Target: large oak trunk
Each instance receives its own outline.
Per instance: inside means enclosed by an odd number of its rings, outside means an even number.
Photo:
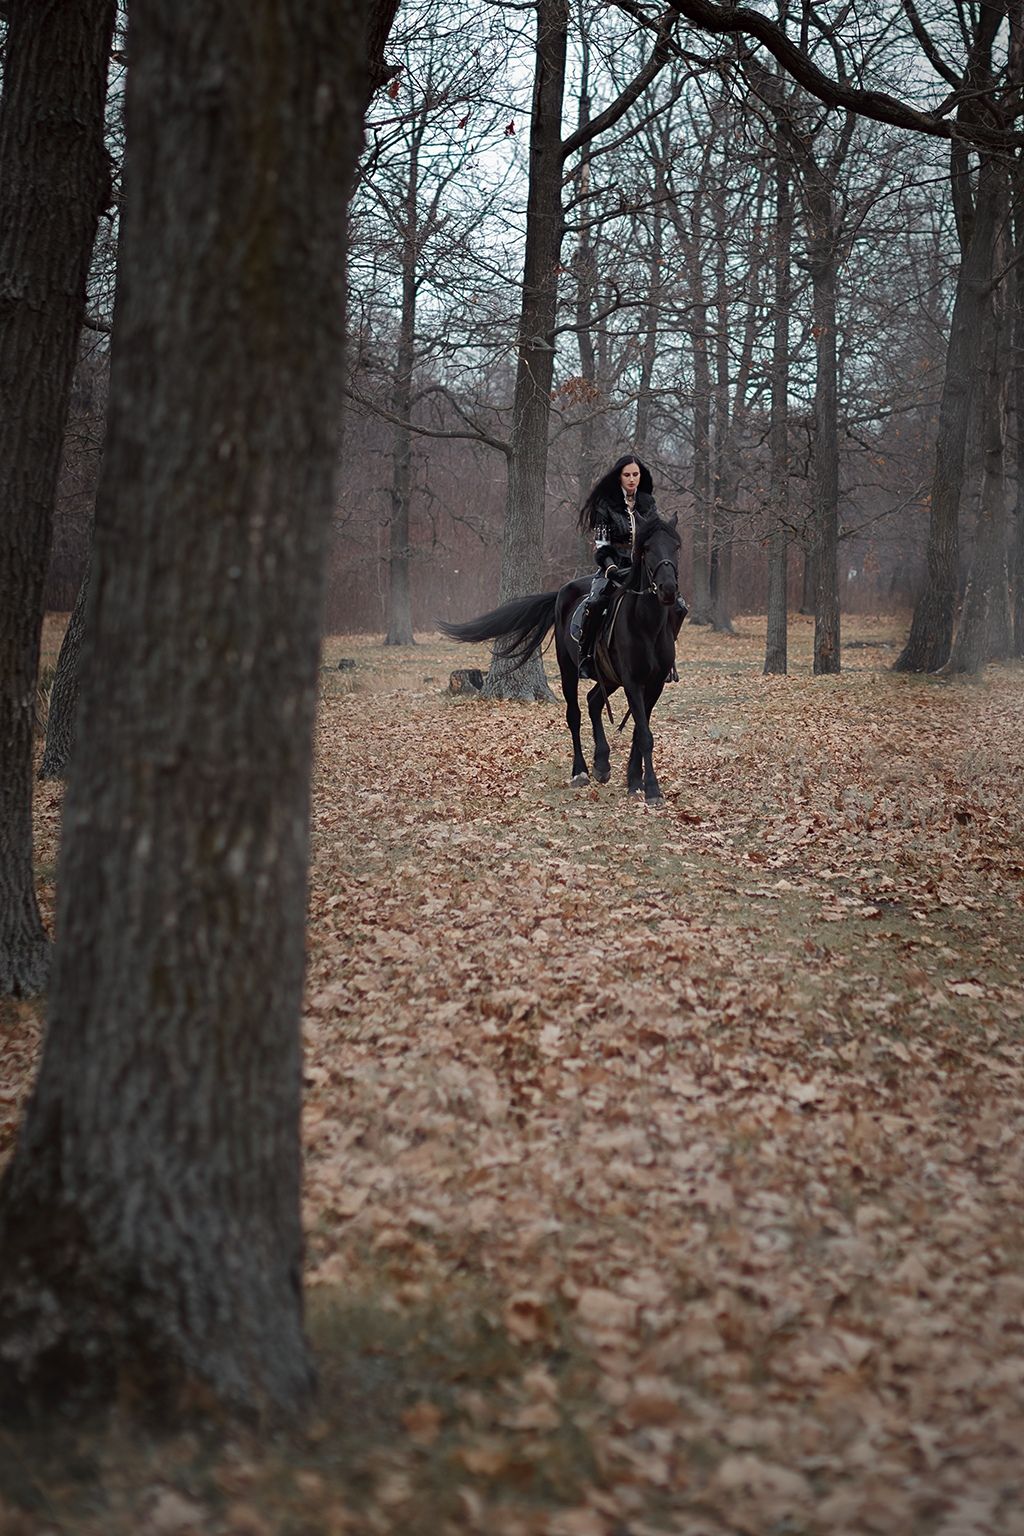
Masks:
[[[60,455],[78,339],[84,312],[87,274],[98,217],[108,197],[109,169],[103,142],[107,66],[114,11],[113,0],[89,0],[52,7],[29,0],[13,0],[9,7],[0,114],[0,993],[29,994],[42,989],[48,973],[48,944],[36,903],[32,847],[33,730],[45,582]]]
[[[975,420],[983,459],[982,484],[975,535],[974,553],[956,636],[942,673],[977,673],[987,661],[1005,657],[1011,650],[1011,623],[1007,563],[1007,509],[1005,483],[1005,449],[1010,363],[1010,340],[1006,332],[1006,277],[1001,277],[1008,268],[1006,242],[998,238],[993,254],[996,270],[993,279],[997,286],[991,297],[991,311],[985,333],[988,362]]]
[[[318,661],[320,599],[342,378],[344,216],[364,96],[364,0],[133,1],[131,20],[125,205],[107,448],[100,491],[79,727],[60,868],[59,947],[43,1067],[0,1195],[0,1387],[5,1409],[106,1397],[134,1378],[150,1402],[168,1401],[196,1378],[228,1406],[292,1413],[306,1401],[312,1380],[302,1329],[299,1197],[300,1007],[302,981],[310,757]]]
[[[983,333],[1000,203],[1001,169],[994,157],[985,155],[981,160],[971,236],[959,274],[951,322],[939,416],[930,503],[926,583],[914,610],[910,633],[894,669],[906,672],[934,672],[948,660],[953,636],[959,580],[959,516],[968,433],[976,374],[978,337]]]

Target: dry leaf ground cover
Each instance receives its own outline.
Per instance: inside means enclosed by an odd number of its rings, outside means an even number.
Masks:
[[[979,683],[893,677],[891,621],[850,621],[842,677],[810,678],[808,624],[795,623],[791,677],[762,677],[763,621],[741,619],[735,639],[683,629],[679,685],[668,690],[654,720],[664,809],[625,801],[626,742],[617,737],[611,784],[573,792],[561,708],[460,700],[443,692],[449,670],[487,657],[430,639],[408,652],[345,636],[327,644],[316,765],[309,983],[305,1017],[308,1282],[323,1385],[318,1419],[298,1444],[180,1442],[171,1461],[139,1446],[93,1450],[77,1476],[42,1480],[24,1468],[19,1503],[52,1529],[232,1532],[475,1533],[497,1536],[664,1536],[1024,1533],[1024,850],[1021,769],[1024,669],[992,668]],[[40,807],[43,861],[57,812],[44,793]],[[8,1058],[21,1062],[11,1009],[3,1017]]]

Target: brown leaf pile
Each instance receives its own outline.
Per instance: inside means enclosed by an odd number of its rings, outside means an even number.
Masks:
[[[979,684],[898,678],[881,669],[892,651],[848,652],[840,678],[806,676],[807,628],[796,633],[799,674],[762,678],[763,622],[736,640],[684,629],[680,686],[668,690],[655,717],[656,755],[667,806],[654,812],[624,799],[625,740],[616,738],[611,785],[572,791],[561,707],[500,705],[445,696],[448,668],[487,659],[434,641],[400,653],[347,636],[326,651],[356,657],[354,672],[326,672],[317,751],[307,1008],[306,1213],[314,1315],[357,1305],[394,1323],[396,1344],[363,1347],[359,1404],[338,1409],[340,1423],[381,1415],[373,1450],[295,1476],[321,1514],[302,1530],[473,1532],[481,1536],[1010,1535],[1024,1532],[1024,984],[1024,846],[1020,762],[1024,725],[1024,671],[994,667]],[[476,1341],[456,1365],[446,1338],[461,1328]],[[861,623],[856,632],[874,642],[892,637],[883,624]]]
[[[542,1374],[520,1384],[515,1409],[460,1451],[475,1494],[466,1529],[577,1532],[1024,1532],[1023,997],[1024,869],[1020,743],[1024,736],[1024,673],[995,669],[978,685],[892,677],[873,654],[838,679],[763,679],[758,645],[688,633],[681,685],[667,693],[656,718],[657,761],[669,804],[661,813],[624,801],[622,743],[610,786],[572,792],[562,710],[446,700],[436,682],[465,655],[441,646],[409,661],[397,681],[324,703],[318,753],[310,979],[307,1013],[310,1278],[315,1286],[387,1286],[389,1305],[417,1306],[467,1275],[478,1277],[502,1329]],[[510,1491],[561,1408],[543,1359],[568,1332],[592,1366],[592,1400],[573,1414],[590,1444],[594,1471],[576,1506],[534,1525]],[[433,1437],[440,1425],[421,1404],[404,1424],[411,1438]]]

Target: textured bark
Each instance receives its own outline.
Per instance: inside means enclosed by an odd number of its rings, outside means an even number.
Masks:
[[[59,888],[59,946],[42,1069],[0,1196],[0,1397],[7,1412],[100,1400],[127,1386],[152,1408],[198,1380],[227,1407],[289,1415],[306,1402],[312,1381],[302,1329],[299,1193],[300,1022],[311,744],[317,685],[321,580],[331,513],[338,405],[342,392],[344,212],[356,156],[365,83],[363,0],[132,1],[125,195],[108,441],[98,502],[79,740],[66,806]]]
[[[966,142],[977,131],[979,116],[989,120],[988,94],[993,87],[992,46],[1006,15],[1002,6],[980,7],[974,19],[975,29],[964,70],[965,99],[957,114],[957,127],[950,158],[951,191],[962,255],[954,302],[939,415],[929,517],[926,584],[916,604],[908,639],[894,666],[895,671],[930,672],[939,670],[948,659],[952,642],[959,585],[959,519],[972,400],[975,386],[978,340],[984,331],[993,254],[1004,197],[1004,158],[999,155],[981,153],[973,205]],[[1017,89],[1019,48],[1014,42],[1008,84],[1013,92]],[[1020,24],[1015,21],[1011,35],[1017,37]]]
[[[1011,276],[1013,343],[1010,390],[1014,416],[1013,457],[1015,476],[1015,502],[1010,554],[1012,653],[1016,658],[1024,658],[1024,166],[1019,158],[1014,161],[1011,173],[1011,200],[1014,212],[1013,233],[1015,262]],[[1024,73],[1024,5],[1016,3],[1012,19],[1013,59],[1016,80]]]
[[[1012,654],[1018,658],[1024,658],[1024,465],[1021,461],[1021,453],[1018,445],[1017,485],[1012,550]]]
[[[982,486],[975,533],[975,549],[957,631],[943,674],[976,674],[987,662],[1010,654],[1011,630],[1007,562],[1007,514],[1005,476],[1005,451],[1010,359],[1005,323],[1005,281],[992,297],[990,321],[985,330],[988,358],[985,381],[976,416],[983,459]],[[1007,253],[1003,241],[998,239],[993,254],[997,269],[1003,269]]]
[[[789,508],[789,444],[788,405],[789,383],[789,334],[791,291],[791,254],[793,227],[792,198],[788,170],[782,154],[777,152],[775,170],[776,221],[773,260],[773,302],[774,306],[769,439],[770,462],[770,524],[768,558],[768,607],[764,674],[786,674],[788,666],[787,555]]]
[[[561,126],[568,34],[567,0],[538,0],[536,63],[529,154],[529,180],[522,301],[518,337],[518,358],[511,427],[508,480],[499,601],[541,590],[546,469],[554,362],[559,260],[563,231]],[[538,656],[518,670],[495,654],[484,685],[484,694],[489,697],[542,700],[552,697]]]
[[[1011,548],[1012,644],[1012,655],[1024,659],[1024,266],[1024,209],[1018,213],[1018,222],[1015,242],[1017,261],[1013,274],[1014,292],[1014,337],[1012,379],[1015,423],[1014,448],[1016,490]],[[1024,178],[1018,175],[1018,186]]]
[[[64,779],[67,775],[73,743],[78,694],[81,656],[85,627],[85,618],[90,582],[91,561],[90,557],[61,646],[49,701],[45,746],[39,773],[40,780]]]
[[[959,275],[953,309],[940,406],[930,503],[926,584],[915,607],[909,637],[893,669],[902,672],[931,672],[939,670],[949,657],[954,628],[959,578],[959,517],[971,406],[976,375],[978,340],[983,331],[998,207],[999,169],[989,157],[982,158],[972,232]]]
[[[84,313],[87,274],[97,221],[109,193],[109,167],[102,139],[108,53],[114,13],[113,0],[84,0],[75,4],[44,4],[37,0],[13,0],[7,10],[7,36],[0,113],[0,993],[31,994],[45,986],[49,965],[48,944],[36,903],[32,847],[33,728],[45,581],[60,455],[78,339]]]

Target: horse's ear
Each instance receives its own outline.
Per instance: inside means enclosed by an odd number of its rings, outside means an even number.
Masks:
[[[677,527],[678,521],[678,512],[674,512],[668,522],[668,526],[674,529]]]

